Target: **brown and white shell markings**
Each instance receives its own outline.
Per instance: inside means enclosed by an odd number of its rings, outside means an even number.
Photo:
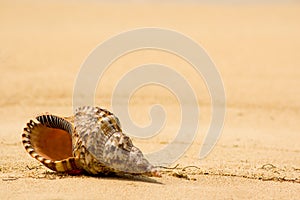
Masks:
[[[70,174],[79,174],[85,172],[92,174],[103,174],[116,173],[121,174],[125,173],[136,174],[142,174],[154,176],[160,176],[156,168],[147,161],[141,151],[133,145],[131,139],[123,133],[118,118],[112,113],[104,109],[98,107],[84,106],[76,109],[74,118],[63,118],[52,115],[41,115],[30,121],[27,125],[22,136],[24,146],[28,153],[47,167],[55,171],[62,172],[66,172]]]

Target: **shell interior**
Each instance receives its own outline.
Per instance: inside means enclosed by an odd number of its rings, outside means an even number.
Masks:
[[[47,167],[55,171],[73,173],[78,173],[81,171],[77,160],[73,157],[72,152],[72,141],[71,134],[73,129],[71,123],[64,119],[53,115],[39,115],[35,120],[31,120],[24,129],[22,136],[22,141],[24,146],[26,150],[31,156],[39,161]]]

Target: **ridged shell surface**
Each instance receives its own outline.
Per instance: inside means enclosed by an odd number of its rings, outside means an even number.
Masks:
[[[86,106],[76,109],[75,114],[75,129],[73,139],[73,146],[75,154],[75,157],[80,157],[84,169],[88,170],[92,173],[100,173],[97,169],[89,166],[96,166],[102,170],[103,170],[102,165],[110,169],[109,171],[137,174],[151,174],[155,175],[156,171],[154,167],[147,161],[142,153],[138,148],[134,146],[130,138],[122,132],[119,120],[114,114],[102,108]],[[83,150],[89,152],[84,155],[82,155]]]

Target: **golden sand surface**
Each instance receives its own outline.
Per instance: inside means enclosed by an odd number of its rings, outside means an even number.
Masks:
[[[245,4],[241,5],[182,3],[109,3],[94,1],[4,1],[0,2],[0,128],[0,199],[174,199],[300,199],[300,187],[300,67],[300,8],[299,4]],[[119,33],[141,27],[157,27],[175,30],[195,40],[206,50],[220,72],[226,93],[226,117],[222,134],[212,152],[206,158],[199,160],[199,153],[209,126],[211,114],[211,101],[203,79],[182,59],[166,52],[151,50],[136,51],[120,58],[111,65],[99,83],[96,93],[95,104],[110,109],[113,88],[122,75],[134,67],[147,63],[161,63],[172,67],[188,80],[197,95],[200,112],[197,136],[188,151],[173,165],[179,164],[176,169],[162,170],[162,178],[122,177],[96,177],[59,175],[42,166],[27,154],[21,144],[22,129],[30,118],[40,113],[47,112],[63,116],[72,115],[72,102],[73,88],[81,65],[93,49],[102,42]],[[158,86],[143,87],[135,93],[129,103],[130,112],[133,120],[138,124],[145,125],[151,123],[148,114],[149,106],[158,103],[164,106],[167,116],[166,125],[160,134],[147,140],[134,139],[134,143],[146,153],[155,151],[167,144],[176,136],[180,121],[180,106],[173,94]]]

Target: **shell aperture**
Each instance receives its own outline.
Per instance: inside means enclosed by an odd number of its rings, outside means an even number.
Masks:
[[[71,135],[73,131],[73,125],[70,118],[63,118],[53,115],[48,114],[44,115],[39,115],[34,119],[29,121],[24,129],[22,136],[22,142],[25,149],[31,156],[53,171],[64,172],[71,174],[78,174],[82,172],[82,170],[79,164],[79,160],[73,157],[72,152],[71,140]]]

